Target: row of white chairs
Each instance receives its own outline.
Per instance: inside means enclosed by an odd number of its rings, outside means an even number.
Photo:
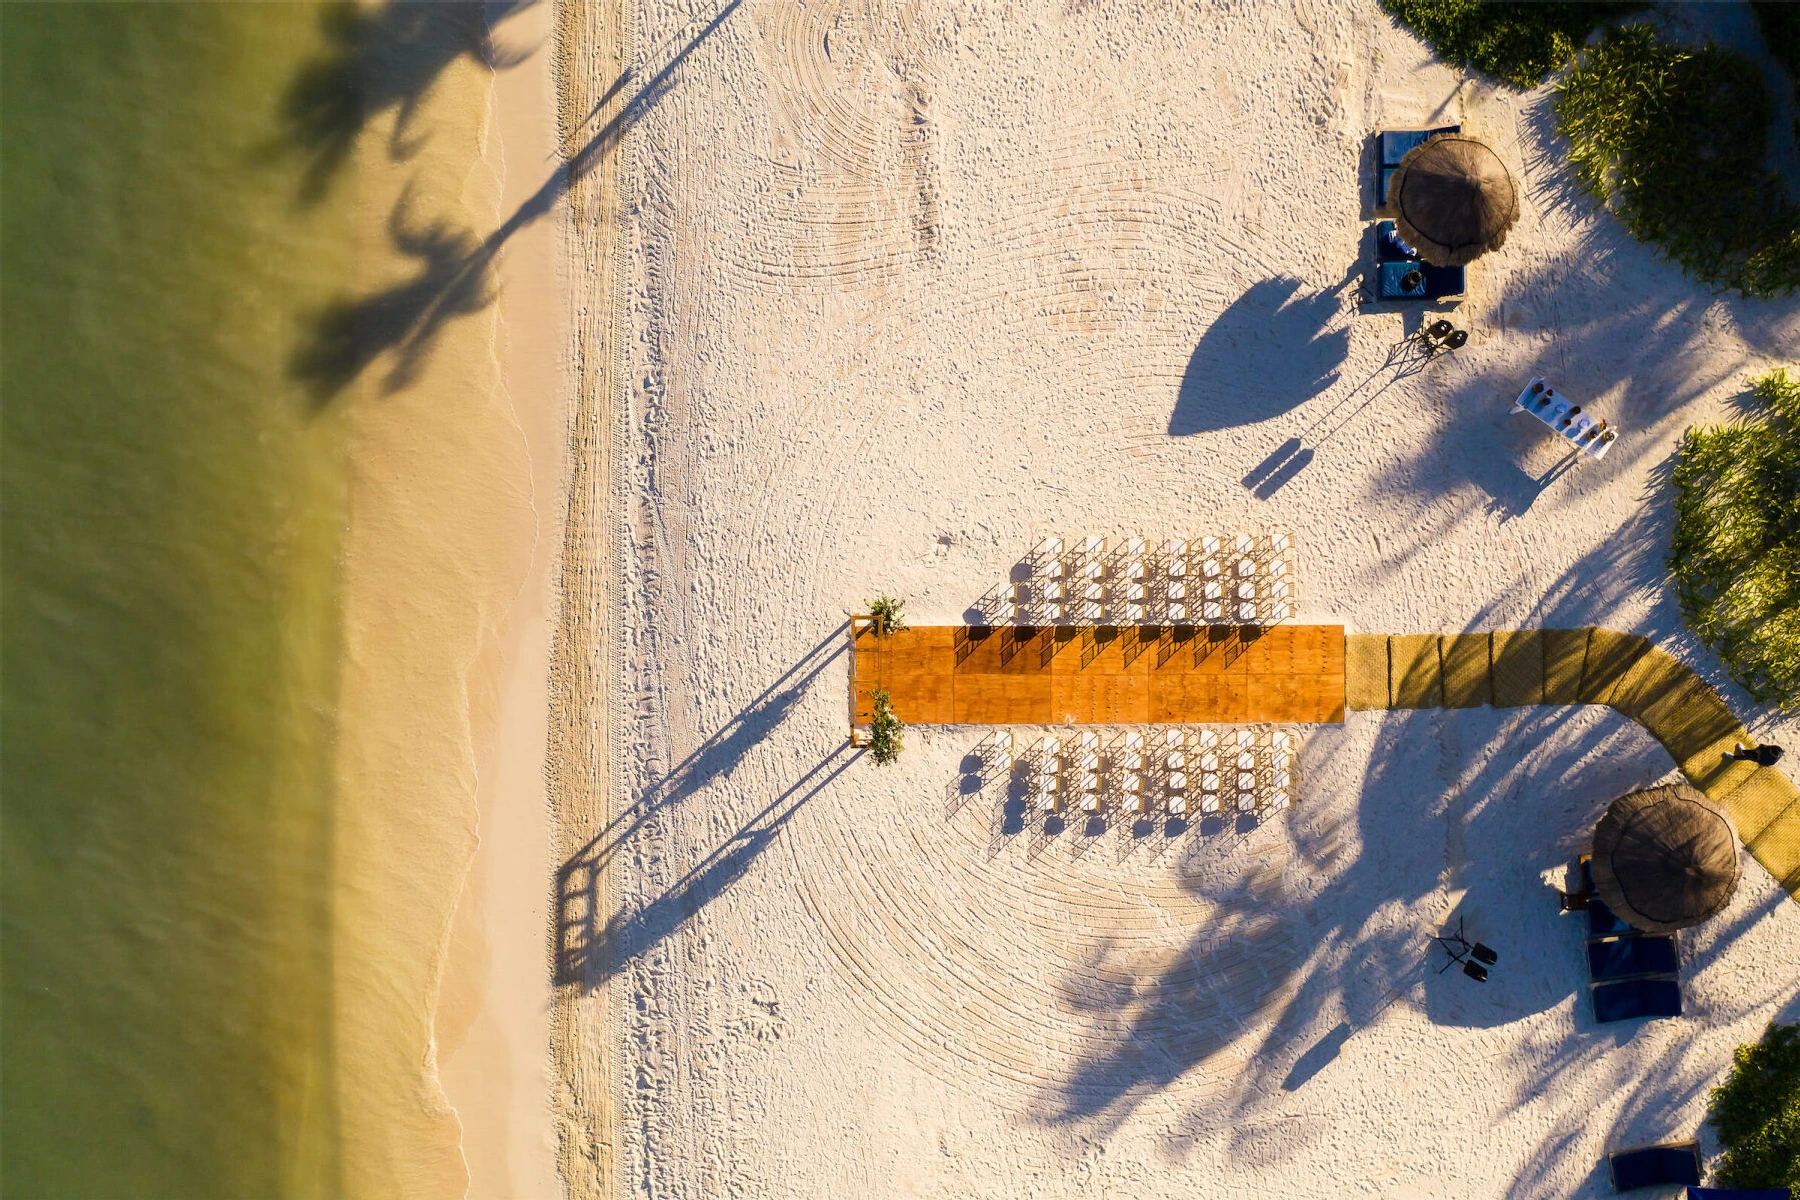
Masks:
[[[992,766],[1003,775],[1022,768],[1028,778],[1032,805],[1043,813],[1060,812],[1070,796],[1082,811],[1096,814],[1112,799],[1128,814],[1146,814],[1160,807],[1171,814],[1280,811],[1290,803],[1295,769],[1294,740],[1289,732],[1277,729],[1261,739],[1255,731],[1169,728],[1150,734],[1132,730],[1108,744],[1094,731],[1049,736],[1017,752],[1010,731],[998,731],[991,740]]]
[[[996,619],[1140,623],[1272,623],[1288,619],[1294,612],[1293,545],[1287,533],[1274,532],[1258,535],[1242,533],[1230,537],[1170,538],[1154,549],[1142,537],[1127,538],[1114,550],[1106,537],[1088,536],[1068,544],[1060,537],[1048,537],[1032,552],[1032,579],[1015,583],[997,607]]]

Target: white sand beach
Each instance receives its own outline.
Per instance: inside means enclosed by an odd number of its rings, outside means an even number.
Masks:
[[[1602,1027],[1587,1006],[1580,917],[1558,915],[1555,888],[1610,800],[1675,768],[1644,730],[1600,708],[1351,713],[1343,725],[1306,727],[1294,807],[1256,826],[1042,835],[964,769],[985,728],[914,727],[888,770],[846,747],[846,617],[879,591],[905,598],[914,624],[956,624],[1046,533],[1162,537],[1277,527],[1298,544],[1299,619],[1385,634],[1595,625],[1642,634],[1695,668],[1763,739],[1795,745],[1800,726],[1752,703],[1684,628],[1662,567],[1673,515],[1667,464],[1684,427],[1727,418],[1749,375],[1796,358],[1800,305],[1711,295],[1574,192],[1539,92],[1507,93],[1440,64],[1370,3],[870,5],[733,0],[696,7],[570,3],[558,52],[563,154],[578,165],[562,225],[572,457],[551,715],[553,1059],[558,1164],[569,1196],[1601,1196],[1608,1149],[1695,1136],[1734,1047],[1800,1012],[1800,909],[1749,856],[1732,906],[1682,938],[1682,1018]],[[1456,124],[1496,149],[1519,185],[1522,213],[1504,246],[1469,266],[1462,349],[1412,371],[1398,357],[1421,315],[1351,302],[1367,253],[1372,133]],[[1567,468],[1543,427],[1507,409],[1537,374],[1623,431],[1605,460]],[[1501,954],[1488,985],[1447,972],[1428,937],[1455,918]]]

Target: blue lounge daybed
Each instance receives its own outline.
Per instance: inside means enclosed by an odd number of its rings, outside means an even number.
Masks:
[[[1591,999],[1596,1021],[1602,1023],[1625,1020],[1672,1017],[1680,1016],[1682,1011],[1681,993],[1677,980],[1662,978],[1641,978],[1627,981],[1599,983],[1591,986]]]
[[[1463,266],[1442,267],[1423,262],[1416,252],[1398,239],[1395,222],[1383,219],[1377,223],[1375,237],[1374,290],[1375,298],[1382,301],[1432,301],[1462,296],[1467,288]],[[1407,279],[1414,271],[1418,274],[1417,282]]]
[[[1673,976],[1678,970],[1678,952],[1675,938],[1668,936],[1637,936],[1591,940],[1586,944],[1591,980],[1598,982],[1643,975]]]
[[[1621,1193],[1644,1187],[1700,1184],[1701,1163],[1696,1142],[1671,1143],[1617,1152],[1608,1155],[1609,1170],[1614,1190]]]

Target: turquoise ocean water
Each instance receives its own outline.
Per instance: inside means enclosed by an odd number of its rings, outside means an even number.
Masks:
[[[332,752],[339,636],[337,569],[346,513],[346,417],[309,397],[287,373],[304,317],[350,285],[353,181],[338,180],[308,199],[308,160],[283,140],[283,89],[323,48],[319,5],[0,4],[0,808],[0,1195],[37,1198],[334,1196],[339,1192],[332,1081]]]

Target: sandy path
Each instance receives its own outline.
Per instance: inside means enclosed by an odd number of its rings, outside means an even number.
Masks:
[[[843,616],[878,589],[906,596],[915,622],[954,623],[1047,532],[1188,535],[1275,524],[1297,536],[1303,619],[1392,631],[1596,624],[1648,634],[1751,712],[1686,636],[1657,576],[1669,507],[1659,471],[1684,425],[1721,416],[1745,374],[1800,338],[1796,308],[1714,299],[1576,205],[1547,146],[1542,102],[1458,81],[1369,6],[1046,5],[972,11],[935,4],[742,3],[630,10],[628,128],[616,156],[620,248],[581,259],[619,307],[578,300],[578,344],[617,353],[616,626],[568,671],[613,672],[586,737],[610,756],[613,827],[592,843],[600,807],[566,829],[559,1043],[581,1187],[655,1196],[1342,1194],[1347,1179],[1381,1195],[1594,1195],[1604,1146],[1693,1132],[1726,1053],[1800,994],[1800,912],[1753,863],[1732,912],[1684,943],[1690,1019],[1619,1033],[1594,1027],[1580,990],[1580,936],[1557,918],[1548,883],[1610,798],[1673,767],[1642,730],[1599,712],[1357,714],[1306,742],[1304,796],[1284,818],[1163,838],[1042,836],[1009,823],[1008,796],[961,786],[979,732],[912,730],[902,764],[884,773],[844,750]],[[1526,213],[1504,249],[1473,268],[1466,351],[1409,375],[1390,356],[1416,315],[1356,315],[1344,301],[1362,238],[1358,157],[1373,129],[1452,120],[1490,140],[1523,183]],[[1533,369],[1627,429],[1606,463],[1556,477],[1551,446],[1504,410]],[[1485,991],[1427,968],[1425,934],[1453,912],[1502,949],[1506,968]],[[1272,488],[1242,483],[1293,438],[1310,454]],[[614,1141],[598,1087],[607,1071],[618,1106]]]
[[[622,385],[616,316],[624,311],[613,267],[619,218],[618,165],[612,153],[590,156],[591,170],[571,176],[561,216],[561,272],[570,308],[567,383],[570,397],[568,507],[558,582],[559,607],[551,665],[551,738],[546,770],[552,806],[552,850],[559,867],[551,879],[553,908],[549,946],[554,992],[550,1014],[558,1172],[566,1193],[580,1198],[609,1196],[614,1176],[614,1092],[617,1064],[612,1042],[611,995],[600,975],[600,966],[564,936],[564,922],[589,921],[611,903],[606,871],[585,869],[583,853],[610,823],[610,770],[615,680],[621,672],[614,654],[613,563],[617,554],[613,496],[616,396]],[[624,17],[615,0],[567,0],[558,7],[555,35],[560,151],[565,161],[578,161],[619,113]]]

